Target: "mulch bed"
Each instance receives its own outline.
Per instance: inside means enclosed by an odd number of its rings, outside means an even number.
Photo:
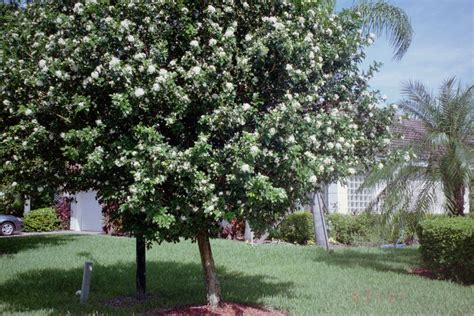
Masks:
[[[212,309],[207,305],[199,305],[195,306],[179,307],[167,310],[146,313],[145,315],[149,316],[153,315],[162,316],[222,316],[230,316],[287,316],[288,314],[278,310],[269,308],[235,303],[224,303],[223,307]]]
[[[222,307],[214,309],[207,305],[199,305],[175,307],[175,308],[163,310],[163,309],[146,312],[144,315],[149,316],[219,316],[287,316],[288,313],[275,309],[271,308],[254,305],[248,305],[236,303],[225,303]],[[127,308],[142,304],[145,302],[139,300],[135,297],[131,296],[123,296],[114,298],[103,303],[115,308]],[[146,300],[146,301],[158,299],[158,295],[148,294]]]
[[[419,267],[416,267],[409,269],[408,273],[412,274],[427,278],[431,279],[436,280],[440,279],[438,275],[432,271],[431,270]]]

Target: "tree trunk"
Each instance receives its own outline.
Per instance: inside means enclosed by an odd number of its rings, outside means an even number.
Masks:
[[[137,236],[136,239],[136,286],[137,298],[140,300],[144,300],[146,297],[146,245],[144,236]]]
[[[464,216],[465,200],[465,189],[464,185],[460,185],[459,187],[455,188],[454,192],[454,203],[455,207],[456,215],[460,216]]]
[[[222,297],[220,285],[218,281],[211,249],[209,238],[206,233],[202,233],[197,236],[197,239],[199,248],[204,275],[205,286],[206,288],[207,304],[214,308],[222,306]]]

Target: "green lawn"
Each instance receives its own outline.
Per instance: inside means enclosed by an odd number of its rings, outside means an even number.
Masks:
[[[271,306],[287,310],[293,315],[314,315],[319,313],[346,314],[474,314],[474,288],[445,281],[434,281],[407,274],[407,269],[419,265],[417,249],[377,249],[355,248],[338,250],[330,255],[315,247],[272,245],[251,246],[243,243],[215,239],[212,244],[225,300]],[[188,243],[155,245],[148,253],[148,290],[154,295],[146,304],[118,309],[105,305],[105,302],[115,297],[134,295],[134,239],[103,236],[63,236],[0,238],[0,313],[13,314],[25,313],[40,314],[91,313],[95,311],[101,314],[123,314],[179,305],[204,303],[204,290],[197,244]],[[81,287],[82,265],[85,260],[92,260],[94,264],[90,303],[81,306],[75,293]]]

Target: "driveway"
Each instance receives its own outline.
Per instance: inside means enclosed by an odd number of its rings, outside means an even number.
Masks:
[[[0,236],[0,238],[11,238],[27,236],[31,236],[52,235],[100,235],[105,234],[104,232],[84,231],[59,230],[61,231],[41,232],[25,232],[15,233],[14,235],[8,236]]]

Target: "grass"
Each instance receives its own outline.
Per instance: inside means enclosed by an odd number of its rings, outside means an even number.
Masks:
[[[446,315],[473,314],[474,288],[445,281],[431,280],[408,274],[408,268],[420,265],[417,249],[383,249],[351,248],[338,250],[329,254],[317,248],[286,245],[269,245],[251,246],[243,243],[221,240],[213,240],[212,245],[225,300],[230,301],[271,306],[287,310],[293,315],[340,314],[438,314]],[[49,235],[44,236],[9,238],[0,238],[0,310],[7,314],[126,314],[139,313],[149,310],[189,304],[203,304],[205,299],[199,255],[197,245],[187,242],[172,244],[155,245],[147,254],[148,270],[148,291],[154,295],[145,304],[116,308],[103,303],[117,297],[134,295],[134,239],[100,236]],[[75,292],[80,289],[82,277],[82,266],[85,259],[94,261],[90,302],[81,306]]]

